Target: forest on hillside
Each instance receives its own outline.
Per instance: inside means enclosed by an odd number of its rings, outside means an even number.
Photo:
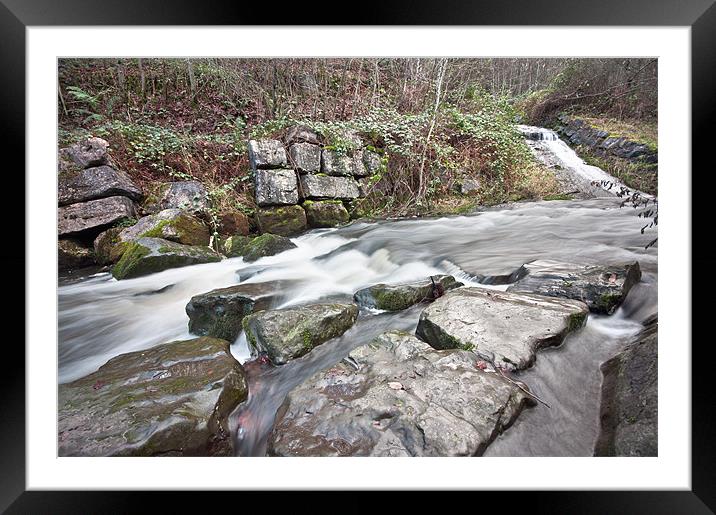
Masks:
[[[206,185],[215,215],[238,209],[250,216],[255,208],[246,148],[248,139],[278,135],[287,128],[301,122],[322,134],[328,147],[340,150],[350,147],[349,133],[360,132],[385,159],[380,173],[372,175],[369,195],[355,208],[359,215],[374,216],[460,212],[482,205],[554,195],[558,190],[552,174],[533,159],[521,136],[514,129],[515,122],[550,127],[558,123],[559,114],[577,115],[599,129],[657,148],[657,59],[604,59],[512,58],[474,59],[305,58],[301,59],[133,59],[64,59],[59,62],[58,77],[59,146],[66,146],[90,134],[105,138],[111,145],[113,160],[147,190],[166,180],[198,180]],[[584,147],[582,157],[634,187],[656,193],[656,166],[596,155]],[[483,188],[469,199],[454,193],[465,178],[478,180]]]

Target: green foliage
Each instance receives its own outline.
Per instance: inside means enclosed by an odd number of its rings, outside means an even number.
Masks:
[[[163,171],[167,169],[164,158],[168,154],[178,152],[185,146],[185,138],[168,128],[146,124],[126,122],[119,120],[115,120],[97,129],[97,134],[101,136],[114,132],[124,139],[134,158],[138,163],[146,164],[153,168]]]

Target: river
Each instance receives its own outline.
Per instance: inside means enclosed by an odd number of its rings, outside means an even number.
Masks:
[[[560,201],[523,202],[481,210],[466,216],[396,220],[371,223],[359,221],[338,229],[315,230],[293,239],[297,248],[246,265],[241,258],[169,270],[141,278],[117,281],[105,272],[61,283],[58,289],[59,383],[67,382],[91,373],[113,356],[170,341],[190,338],[185,307],[191,296],[241,282],[292,281],[274,307],[284,307],[329,299],[349,299],[356,290],[381,282],[398,283],[449,272],[468,285],[503,289],[507,286],[489,286],[492,276],[508,275],[524,263],[536,259],[551,259],[584,264],[617,264],[638,260],[643,272],[642,282],[633,288],[622,307],[613,316],[590,316],[585,327],[570,336],[560,347],[540,351],[536,364],[518,377],[550,405],[526,409],[512,426],[487,449],[486,456],[590,456],[598,426],[600,364],[622,348],[641,328],[641,322],[657,311],[657,246],[645,248],[655,234],[640,234],[644,221],[633,208],[620,207],[621,200],[605,192],[597,198]],[[421,306],[395,314],[362,312],[355,326],[339,338],[323,344],[304,357],[277,368],[251,361],[243,333],[230,347],[236,359],[247,364],[251,397],[230,419],[240,455],[262,456],[275,413],[288,392],[318,370],[335,364],[356,347],[389,329],[415,330]]]

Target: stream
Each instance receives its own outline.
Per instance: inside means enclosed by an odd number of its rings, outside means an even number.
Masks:
[[[561,201],[522,202],[486,209],[464,216],[396,220],[371,223],[359,221],[338,229],[313,230],[293,240],[297,248],[248,264],[238,257],[219,262],[174,269],[135,279],[116,281],[106,272],[61,282],[58,289],[59,383],[65,383],[89,374],[112,357],[170,341],[193,338],[187,329],[188,319],[184,309],[191,296],[241,282],[292,281],[274,307],[279,308],[321,301],[350,299],[356,290],[378,283],[401,283],[441,273],[451,274],[467,285],[503,289],[508,286],[490,286],[493,276],[509,275],[523,263],[537,259],[551,259],[584,264],[616,265],[638,259],[643,273],[642,282],[632,289],[623,305],[612,316],[589,316],[586,326],[569,336],[561,346],[541,351],[534,366],[518,375],[550,408],[540,405],[522,412],[515,424],[489,446],[485,456],[590,456],[597,433],[601,374],[598,366],[621,349],[642,328],[641,322],[657,311],[657,247],[644,248],[655,235],[639,232],[644,222],[631,207],[620,208],[621,200],[608,193],[590,190],[590,198]],[[391,328],[414,332],[422,306],[396,313],[362,312],[355,326],[340,337],[323,344],[305,356],[278,368],[252,360],[243,332],[231,346],[232,354],[246,366],[250,387],[249,399],[230,419],[240,456],[264,456],[267,439],[276,411],[289,391],[316,372],[336,363],[354,349]],[[589,182],[574,161],[570,169],[575,183]]]

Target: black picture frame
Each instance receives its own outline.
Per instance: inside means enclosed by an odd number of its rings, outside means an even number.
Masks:
[[[530,0],[472,2],[452,0],[388,1],[329,20],[330,13],[337,13],[335,2],[314,1],[310,13],[297,4],[294,8],[250,5],[220,0],[158,2],[149,0],[66,0],[60,3],[49,0],[0,0],[0,70],[4,71],[0,93],[3,145],[21,159],[4,178],[6,191],[25,192],[24,169],[25,107],[25,28],[30,26],[93,25],[246,25],[257,21],[279,25],[335,25],[348,20],[354,24],[383,25],[426,25],[691,26],[692,112],[692,170],[698,170],[698,192],[714,191],[713,161],[710,140],[716,101],[716,7],[713,0],[670,0],[600,1],[552,0],[540,3]],[[692,491],[593,492],[471,492],[482,510],[494,502],[502,507],[522,503],[533,513],[713,513],[716,508],[716,461],[711,377],[710,338],[698,339],[696,330],[692,337]],[[128,512],[147,507],[149,494],[142,492],[83,492],[25,491],[25,351],[9,336],[3,352],[7,364],[0,375],[0,393],[2,397],[0,507],[10,513],[77,513]],[[707,273],[715,262],[701,242],[709,231],[709,200],[692,189],[692,270]],[[6,288],[19,293],[29,272],[25,265],[24,242],[27,236],[24,230],[22,244],[4,245],[0,254],[5,273]],[[705,328],[710,308],[709,302],[698,302],[698,288],[692,288],[692,329]],[[196,493],[158,494],[163,511],[182,506]],[[2,205],[16,213],[25,212],[24,195],[15,194]],[[13,298],[14,310],[33,308],[20,302],[17,293]],[[19,320],[21,314],[4,313],[8,320]],[[662,342],[685,347],[685,353],[691,342]],[[241,493],[243,502],[251,502],[253,494]],[[211,494],[214,502],[231,494]]]

